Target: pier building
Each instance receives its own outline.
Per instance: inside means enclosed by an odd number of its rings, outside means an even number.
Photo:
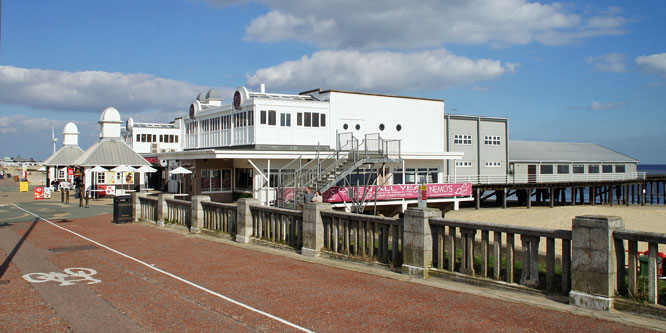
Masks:
[[[73,182],[75,165],[74,162],[85,152],[78,146],[78,137],[79,133],[78,128],[74,122],[68,122],[63,129],[63,146],[57,151],[43,162],[43,164],[46,168],[46,184],[49,185],[52,180],[69,183]]]

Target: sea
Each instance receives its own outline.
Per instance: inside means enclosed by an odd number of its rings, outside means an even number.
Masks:
[[[641,164],[639,163],[637,167],[637,171],[640,172],[645,172],[649,175],[666,175],[666,164]]]

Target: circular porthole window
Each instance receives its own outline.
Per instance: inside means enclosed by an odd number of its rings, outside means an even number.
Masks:
[[[385,129],[385,125],[384,124],[380,124],[379,127],[380,131],[383,131]]]
[[[402,127],[399,123],[397,126],[396,124],[396,129],[397,131],[401,131]]]
[[[343,127],[344,130],[347,130],[348,128],[348,124],[344,124]]]
[[[360,130],[360,125],[358,124],[355,125],[356,130]]]

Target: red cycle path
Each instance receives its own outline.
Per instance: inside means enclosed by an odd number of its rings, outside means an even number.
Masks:
[[[479,331],[483,330],[538,331],[636,331],[636,327],[608,321],[431,287],[292,259],[184,235],[139,224],[115,225],[108,214],[57,224],[112,248],[235,300],[313,331],[373,330],[388,331]],[[58,293],[70,293],[72,286],[58,286],[56,282],[47,282],[50,296],[44,301],[20,275],[33,272],[17,272],[12,263],[2,279],[11,282],[0,286],[0,291],[13,290],[1,298],[12,297],[9,313],[21,314],[13,308],[34,308],[42,315],[35,317],[36,322],[50,320],[46,330],[57,330],[69,326],[76,330],[68,320],[72,314],[61,313],[54,319],[51,302],[74,302],[82,312],[89,313],[95,301],[85,291],[96,295],[106,304],[103,311],[118,312],[109,317],[90,313],[87,325],[108,327],[104,321],[115,316],[140,330],[153,331],[203,331],[296,330],[280,322],[221,299],[103,248],[54,253],[46,249],[91,245],[87,241],[40,220],[26,237],[25,248],[35,247],[37,253],[45,253],[44,258],[62,270],[71,267],[91,268],[99,272],[94,277],[102,281],[95,284],[77,283],[81,296],[57,298]],[[31,223],[17,223],[3,228],[0,232],[13,231],[19,239],[26,234]],[[4,330],[25,330],[30,328],[26,320],[5,321],[0,327]],[[26,264],[16,261],[19,267]]]

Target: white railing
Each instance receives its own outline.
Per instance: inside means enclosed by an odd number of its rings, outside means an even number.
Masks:
[[[568,174],[546,175],[478,175],[463,176],[459,175],[455,176],[446,176],[446,183],[465,183],[467,182],[475,184],[506,184],[547,183],[570,182],[588,182],[611,181],[640,180],[646,180],[646,172],[629,172],[627,173],[610,173],[588,174]]]
[[[254,125],[230,129],[224,129],[196,134],[187,134],[185,138],[186,139],[184,145],[186,149],[204,148],[213,147],[222,147],[236,145],[243,145],[254,144]]]

